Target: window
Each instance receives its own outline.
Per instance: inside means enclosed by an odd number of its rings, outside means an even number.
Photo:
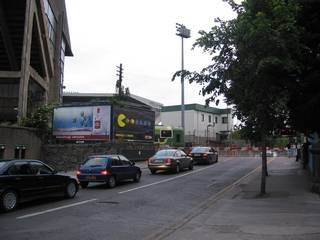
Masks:
[[[44,0],[44,6],[48,24],[47,23],[48,28],[48,32],[49,38],[52,44],[53,49],[54,49],[55,43],[55,39],[56,25],[56,19],[54,15],[53,11],[48,1],[49,0]]]
[[[204,114],[201,114],[201,121],[204,122]]]
[[[172,130],[160,130],[160,138],[172,138],[172,134],[173,136]]]
[[[52,174],[52,170],[46,166],[38,162],[32,162],[30,165],[32,173],[33,174],[41,175],[44,174],[42,175],[48,174]]]
[[[84,164],[84,166],[102,166],[106,165],[107,161],[107,159],[105,158],[97,157],[93,157],[95,158],[91,158],[87,160]]]
[[[121,161],[118,157],[114,157],[113,159],[112,157],[112,161],[111,165],[114,166],[121,166],[122,165]]]
[[[177,157],[181,157],[181,152],[179,150],[175,152],[174,156]]]
[[[208,121],[210,124],[212,120],[212,116],[210,115],[208,115]]]
[[[218,123],[218,117],[216,115],[215,119],[215,123]]]
[[[32,171],[29,164],[26,162],[21,162],[17,163],[14,163],[8,170],[8,174],[11,175],[27,175],[32,174]]]
[[[119,155],[119,159],[121,160],[121,164],[127,166],[131,165],[131,162],[125,157],[121,155]]]
[[[60,101],[62,102],[63,93],[64,85],[64,65],[65,55],[66,43],[64,37],[62,37],[61,49],[60,54],[60,82],[61,86],[60,87]]]
[[[130,166],[131,164],[131,162],[129,160],[125,159],[121,159],[121,161],[122,165],[126,166]]]
[[[222,122],[223,124],[227,124],[228,122],[228,118],[226,117],[222,117]]]
[[[19,145],[15,147],[14,152],[14,158],[16,159],[20,159],[18,158],[24,159],[26,156],[26,146],[20,145]]]

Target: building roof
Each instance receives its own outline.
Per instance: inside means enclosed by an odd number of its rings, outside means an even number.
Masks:
[[[93,98],[103,100],[109,98],[116,97],[117,95],[113,93],[88,93],[68,92],[64,92],[63,95],[64,97],[69,98],[79,99],[80,98]],[[160,111],[160,110],[163,105],[160,103],[135,95],[131,94],[130,95],[126,97],[128,97],[145,105],[150,107],[155,110]]]
[[[231,112],[231,108],[221,109],[207,106],[198,104],[186,104],[185,107],[185,111],[189,111],[192,110],[196,111],[209,113],[216,114],[230,114]],[[163,106],[161,110],[161,112],[172,112],[181,111],[181,105],[173,105],[171,106]]]

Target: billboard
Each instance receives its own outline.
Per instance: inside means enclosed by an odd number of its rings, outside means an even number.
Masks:
[[[111,106],[104,105],[102,106],[85,106],[63,107],[55,108],[53,118],[53,134],[57,139],[72,140],[110,141],[111,119]]]
[[[154,112],[145,109],[141,109],[129,107],[125,107],[113,106],[114,128],[114,138],[117,139],[140,141],[154,141],[154,128],[155,116]]]

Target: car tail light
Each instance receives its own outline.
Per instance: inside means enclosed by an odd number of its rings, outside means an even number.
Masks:
[[[166,159],[164,160],[166,161],[164,161],[166,165],[170,165],[172,160],[173,159],[168,158]]]
[[[148,159],[148,163],[150,163],[154,160],[153,159],[152,157]]]
[[[101,169],[100,174],[105,175],[109,174],[108,173],[108,171],[106,170],[102,170]]]
[[[206,153],[205,153],[201,156],[206,157],[209,155]]]
[[[79,171],[78,169],[76,172],[76,175],[80,175],[81,173],[80,169]]]

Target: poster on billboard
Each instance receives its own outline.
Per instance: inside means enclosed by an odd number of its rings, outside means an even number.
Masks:
[[[106,105],[102,106],[85,106],[63,107],[59,107],[54,109],[53,121],[53,134],[57,139],[72,140],[88,140],[109,141],[110,137],[111,107],[109,106]]]
[[[155,115],[153,111],[142,109],[127,107],[122,107],[114,106],[113,111],[114,111],[113,115],[114,119],[114,138],[119,140],[120,139],[126,140],[141,141],[154,141],[154,129]]]

